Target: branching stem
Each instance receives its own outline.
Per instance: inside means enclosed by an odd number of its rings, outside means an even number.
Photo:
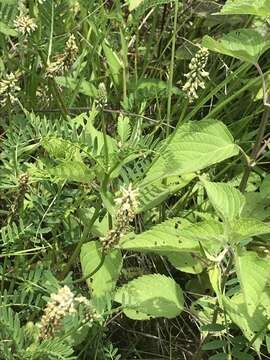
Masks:
[[[93,275],[97,273],[99,269],[103,266],[105,259],[106,256],[104,252],[102,252],[100,263],[98,265],[93,271],[85,276],[80,278],[80,279],[75,280],[73,283],[75,284],[79,283],[84,282],[88,279],[92,277]]]

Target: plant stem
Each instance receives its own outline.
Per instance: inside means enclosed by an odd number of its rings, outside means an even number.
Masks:
[[[108,144],[106,130],[106,125],[104,116],[102,113],[102,129],[104,144],[105,159],[106,167],[106,171],[108,170],[109,162],[109,155]]]
[[[259,64],[257,63],[256,62],[255,66],[261,78],[263,94],[263,100],[265,108],[261,121],[257,134],[256,140],[251,154],[249,163],[244,172],[239,188],[241,192],[244,192],[246,188],[249,177],[258,157],[260,153],[261,145],[262,142],[264,137],[266,126],[269,118],[270,112],[270,94],[267,94],[267,90],[265,78],[264,74]]]
[[[266,127],[267,123],[269,119],[270,111],[270,107],[266,106],[265,110],[263,114],[257,134],[255,144],[252,151],[250,158],[249,164],[246,168],[243,175],[239,188],[241,192],[245,191],[250,174],[254,166],[261,148],[261,144],[263,140]],[[268,101],[270,100],[270,96],[268,96]]]
[[[69,272],[77,257],[78,256],[82,246],[85,242],[90,232],[92,227],[96,220],[99,214],[100,206],[96,208],[90,223],[88,227],[85,226],[84,229],[81,239],[78,243],[66,266],[65,267],[60,277],[63,280]]]
[[[263,98],[264,104],[265,106],[270,107],[269,101],[267,93],[267,88],[264,74],[259,64],[257,63],[256,62],[255,66],[261,78],[263,94]]]
[[[47,64],[49,64],[50,60],[50,58],[52,50],[53,37],[54,29],[54,4],[52,1],[51,8],[51,20],[50,35],[48,47]]]
[[[222,293],[224,292],[226,283],[228,279],[229,275],[233,265],[233,255],[231,254],[225,271],[222,278],[220,288]],[[204,339],[201,342],[198,349],[197,350],[192,359],[193,360],[201,360],[202,358],[202,348],[203,346],[210,337],[212,335],[208,333]],[[218,316],[220,309],[218,305],[219,305],[219,301],[217,298],[216,302],[215,311],[214,309],[212,320],[212,324],[216,324],[218,317]]]
[[[165,21],[167,13],[168,4],[165,4],[163,8],[163,12],[161,22],[159,38],[158,45],[157,57],[159,57],[161,53],[162,38],[162,34],[164,29]]]
[[[124,30],[122,29],[120,29],[121,43],[122,49],[121,53],[122,51],[123,70],[123,99],[124,103],[126,102],[127,98],[127,92],[128,74],[128,49],[125,37]]]
[[[2,272],[1,287],[1,292],[3,295],[5,281],[4,279],[6,274],[5,274],[7,267],[7,263],[8,259],[6,255],[4,258],[4,260],[2,268]]]
[[[64,116],[65,120],[67,120],[68,111],[63,98],[58,88],[56,81],[53,79],[49,79],[49,85],[59,105],[63,116]],[[48,66],[47,65],[47,62],[43,53],[41,50],[37,49],[37,51],[39,54],[44,67]]]
[[[175,48],[176,41],[177,27],[177,19],[178,15],[179,1],[177,0],[175,2],[174,24],[173,27],[172,45],[171,60],[170,64],[169,81],[168,93],[167,112],[167,124],[166,135],[168,136],[170,131],[169,128],[171,117],[171,104],[172,90],[173,80],[174,68]]]
[[[98,270],[103,266],[105,259],[106,256],[104,252],[102,252],[101,258],[100,262],[94,270],[89,274],[85,276],[80,278],[80,279],[74,281],[73,284],[75,284],[86,281],[88,279],[96,273],[97,273]]]
[[[246,353],[248,352],[254,343],[262,334],[267,328],[270,323],[270,319],[268,319],[262,327],[252,338],[248,343],[244,351]]]

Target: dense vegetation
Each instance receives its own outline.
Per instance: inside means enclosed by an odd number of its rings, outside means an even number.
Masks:
[[[270,257],[269,253],[270,185],[269,162],[270,154],[269,95],[270,0],[130,0],[126,1],[52,0],[0,0],[0,111],[1,115],[0,204],[1,239],[0,266],[0,360],[55,360],[86,359],[97,360],[266,359],[270,358]]]

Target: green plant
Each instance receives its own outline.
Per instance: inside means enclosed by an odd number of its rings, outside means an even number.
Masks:
[[[163,1],[158,0],[100,1],[42,0],[34,1],[0,0],[0,51],[1,157],[0,161],[1,235],[0,357],[6,359],[129,359],[133,358],[250,359],[269,355],[270,306],[269,287],[269,219],[270,185],[268,172],[269,162],[269,56],[268,1]]]

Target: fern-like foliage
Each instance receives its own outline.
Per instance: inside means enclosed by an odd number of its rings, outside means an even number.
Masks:
[[[0,346],[0,353],[3,359],[13,359],[13,353],[16,353],[22,359],[23,350],[24,346],[24,336],[23,331],[20,324],[19,315],[12,310],[12,308],[4,306],[0,306],[0,335],[1,339]]]
[[[77,358],[73,355],[72,357],[73,351],[72,347],[67,344],[67,343],[60,340],[56,338],[57,339],[52,339],[43,341],[41,344],[35,345],[32,346],[28,348],[25,354],[27,359],[40,360],[72,360]]]
[[[15,18],[18,10],[17,5],[17,1],[15,0],[14,1],[4,2],[6,1],[1,1],[0,6],[0,14],[1,22],[12,27],[13,25],[13,21]]]

